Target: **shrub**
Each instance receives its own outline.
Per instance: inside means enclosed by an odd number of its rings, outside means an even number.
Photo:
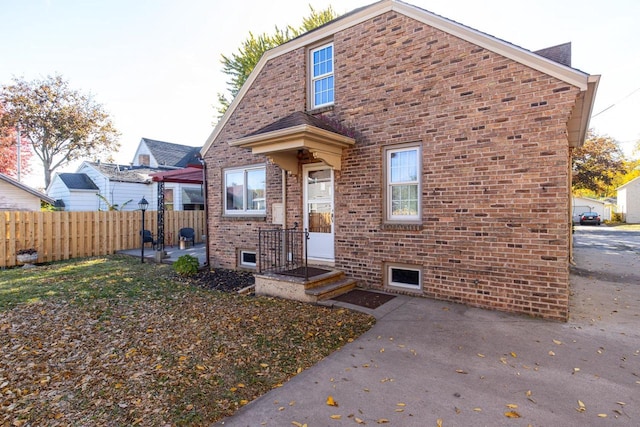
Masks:
[[[183,276],[189,276],[194,275],[198,272],[199,266],[199,262],[197,258],[191,255],[186,254],[179,257],[173,264],[173,268],[175,272]]]

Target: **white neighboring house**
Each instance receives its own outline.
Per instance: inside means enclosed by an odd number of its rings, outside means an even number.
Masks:
[[[139,201],[143,196],[149,203],[149,210],[157,210],[157,183],[152,180],[151,174],[183,169],[190,164],[200,164],[196,156],[199,151],[198,147],[185,146],[142,138],[131,165],[125,165],[97,162],[83,162],[75,173],[56,173],[46,193],[54,199],[61,199],[64,203],[66,211],[84,211],[109,210],[111,206],[121,210],[137,210]],[[176,183],[165,183],[164,194],[166,210],[193,210],[204,209],[204,201],[201,184]]]
[[[606,201],[583,197],[573,196],[572,204],[573,208],[573,215],[572,213],[573,222],[578,223],[581,214],[587,212],[596,212],[600,217],[602,221],[611,220],[612,214],[612,205]]]
[[[43,201],[54,206],[55,200],[45,194],[38,191],[4,174],[0,173],[0,210],[7,211],[40,211],[41,207],[41,202]]]
[[[640,223],[640,177],[638,177],[617,188],[617,200],[618,212],[622,214],[622,220],[627,223]]]

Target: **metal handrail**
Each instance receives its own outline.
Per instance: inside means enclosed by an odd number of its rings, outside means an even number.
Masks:
[[[304,267],[304,274],[305,280],[308,280],[308,261],[306,240],[310,237],[307,230],[298,230],[296,223],[294,228],[286,229],[281,228],[267,229],[259,229],[259,236],[257,267],[258,273],[272,272],[273,273],[282,273]]]

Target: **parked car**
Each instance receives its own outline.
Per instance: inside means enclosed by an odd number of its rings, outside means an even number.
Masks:
[[[599,226],[601,223],[601,219],[599,215],[595,212],[585,212],[580,215],[580,225],[584,225],[588,224],[597,225]]]

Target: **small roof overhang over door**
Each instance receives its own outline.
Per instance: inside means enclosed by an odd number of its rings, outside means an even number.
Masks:
[[[299,165],[299,153],[305,151],[309,152],[313,158],[321,161],[336,170],[341,170],[341,162],[343,149],[351,147],[355,144],[355,139],[341,134],[333,130],[331,126],[324,123],[318,119],[305,113],[294,113],[294,114],[278,121],[253,134],[228,143],[233,146],[251,149],[254,155],[266,155],[269,160],[293,174],[297,174]]]

